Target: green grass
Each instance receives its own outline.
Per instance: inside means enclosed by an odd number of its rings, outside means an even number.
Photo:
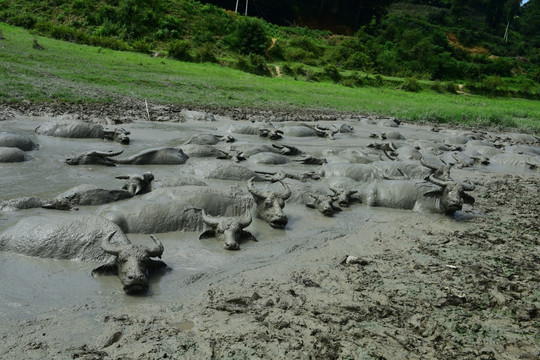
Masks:
[[[200,64],[180,62],[164,58],[154,58],[138,53],[122,52],[65,42],[32,35],[26,30],[0,23],[0,27],[6,39],[0,41],[0,103],[7,103],[28,100],[34,102],[98,102],[109,103],[121,97],[127,97],[161,103],[171,103],[190,106],[239,107],[286,109],[304,108],[349,111],[393,116],[407,120],[453,123],[476,124],[506,128],[513,127],[538,133],[540,129],[540,101],[509,98],[490,98],[481,96],[440,94],[429,91],[413,93],[386,87],[370,87],[352,88],[324,82],[317,83],[294,79],[289,77],[269,78],[256,76],[214,64]],[[46,49],[38,51],[31,46],[35,38]]]

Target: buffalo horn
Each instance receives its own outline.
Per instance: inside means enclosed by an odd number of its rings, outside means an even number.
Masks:
[[[448,186],[451,182],[449,181],[444,181],[440,179],[438,179],[431,174],[428,178],[427,180],[432,183],[439,186],[444,187]]]
[[[260,198],[264,198],[266,197],[265,194],[254,188],[253,183],[254,177],[253,177],[249,179],[247,183],[247,188],[250,193],[255,196]]]
[[[108,236],[102,238],[101,246],[103,250],[104,251],[109,254],[117,256],[120,250],[118,247],[113,246],[110,242],[111,238],[115,235],[116,231],[112,231]]]
[[[421,159],[420,157],[420,162],[423,166],[435,171],[441,171],[441,169],[440,168],[427,163],[427,161],[426,163],[423,157]]]
[[[281,194],[280,193],[280,197],[284,200],[287,200],[291,195],[291,191],[288,185],[280,180],[279,181],[285,189],[285,192]]]
[[[91,155],[106,156],[117,156],[123,153],[123,150],[121,150],[116,152],[110,151],[106,152],[102,151],[92,151],[87,154]]]
[[[239,221],[239,225],[242,229],[250,225],[252,221],[252,216],[250,211],[248,210],[245,216],[240,219]]]
[[[147,248],[146,250],[150,258],[151,257],[157,257],[161,258],[162,253],[163,255],[164,248],[160,240],[155,237],[154,235],[150,235],[150,236],[155,243],[157,245],[151,248]]]
[[[206,214],[206,213],[203,208],[202,213],[202,218],[205,224],[212,227],[216,227],[219,223],[219,220],[216,218]]]

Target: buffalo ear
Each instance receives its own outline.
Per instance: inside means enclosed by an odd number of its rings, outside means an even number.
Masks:
[[[305,206],[313,209],[316,208],[315,204],[313,203],[308,203],[306,204],[305,205]]]
[[[462,196],[464,203],[470,204],[474,204],[475,202],[475,198],[470,195],[466,193],[463,193]]]
[[[91,274],[92,276],[99,275],[118,275],[118,269],[117,264],[116,262],[113,262],[102,265],[92,270]]]
[[[342,210],[342,208],[333,204],[332,206],[334,211],[337,212],[343,211]]]
[[[424,196],[429,197],[439,197],[443,194],[444,190],[442,189],[438,190],[434,190],[423,194]]]
[[[199,240],[215,237],[215,229],[210,229],[205,231],[199,236]]]
[[[148,263],[147,264],[147,270],[150,272],[162,269],[168,267],[164,262],[160,260],[156,260],[150,259]]]
[[[257,242],[258,242],[257,238],[250,232],[248,231],[242,230],[241,237],[242,239],[251,240]]]

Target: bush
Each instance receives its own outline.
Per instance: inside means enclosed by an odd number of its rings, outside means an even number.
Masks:
[[[444,92],[444,88],[443,84],[439,81],[435,81],[431,86],[431,89],[437,92],[438,93],[442,93]]]
[[[26,29],[32,29],[38,20],[33,16],[29,14],[25,13],[22,14],[18,15],[17,15],[9,19],[8,23],[12,25],[23,27]]]
[[[417,92],[421,90],[421,86],[416,79],[417,78],[411,77],[407,78],[406,78],[403,83],[400,87],[400,89],[411,92]]]
[[[279,60],[284,60],[285,58],[285,51],[283,46],[280,41],[276,40],[275,40],[273,44],[274,45],[270,47],[267,52],[267,56],[272,59]]]
[[[372,60],[368,55],[363,52],[356,52],[350,56],[347,60],[344,65],[345,68],[355,70],[368,70],[372,68],[374,64]]]
[[[202,46],[197,48],[196,47],[194,59],[198,62],[202,62],[200,63],[206,62],[215,63],[219,62],[215,54],[217,52],[216,51],[215,47],[211,44],[206,44]]]
[[[295,71],[290,65],[286,63],[281,68],[282,73],[289,76],[295,76],[297,75]]]
[[[343,77],[341,81],[341,84],[345,86],[352,87],[359,87],[364,85],[365,83],[364,79],[355,72],[350,75]]]
[[[168,47],[168,53],[169,57],[177,60],[186,61],[192,61],[192,57],[190,53],[191,49],[191,43],[185,40],[175,40],[170,43]]]
[[[242,17],[236,22],[236,26],[232,34],[229,35],[226,40],[232,50],[245,55],[253,54],[260,55],[264,55],[269,45],[269,39],[263,21],[256,18]]]
[[[323,73],[323,77],[327,78],[331,80],[336,83],[337,83],[341,80],[341,76],[337,68],[333,65],[329,65],[325,67]]]
[[[507,90],[507,86],[501,78],[500,76],[489,76],[485,78],[484,78],[480,84],[481,87],[488,93],[495,94],[499,91],[501,90],[505,91]]]
[[[264,76],[271,76],[271,73],[267,65],[263,56],[254,54],[251,54],[247,57],[240,57],[238,58],[236,67],[240,70],[257,75]]]
[[[150,53],[151,49],[151,47],[149,43],[143,40],[137,40],[132,43],[131,46],[132,47],[134,51],[142,53],[146,53],[146,54]]]

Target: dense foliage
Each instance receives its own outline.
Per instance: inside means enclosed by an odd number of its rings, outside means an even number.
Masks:
[[[336,35],[327,30],[314,30],[303,27],[274,25],[258,18],[241,16],[232,11],[191,0],[0,0],[0,21],[23,27],[54,38],[115,49],[152,53],[156,56],[166,53],[171,57],[181,61],[214,62],[262,75],[278,74],[280,69],[270,71],[265,62],[284,69],[281,73],[311,81],[332,81],[351,86],[394,84],[394,80],[388,76],[408,79],[400,88],[416,92],[423,87],[421,80],[440,81],[431,87],[436,91],[454,89],[453,82],[465,83],[469,91],[493,95],[509,95],[537,98],[540,92],[540,0],[530,0],[526,6],[520,6],[520,0],[473,0],[345,1],[250,1],[250,9],[264,11],[265,17],[278,23],[305,24],[313,27],[354,30],[354,35]],[[234,8],[236,1],[227,1],[228,8]]]

